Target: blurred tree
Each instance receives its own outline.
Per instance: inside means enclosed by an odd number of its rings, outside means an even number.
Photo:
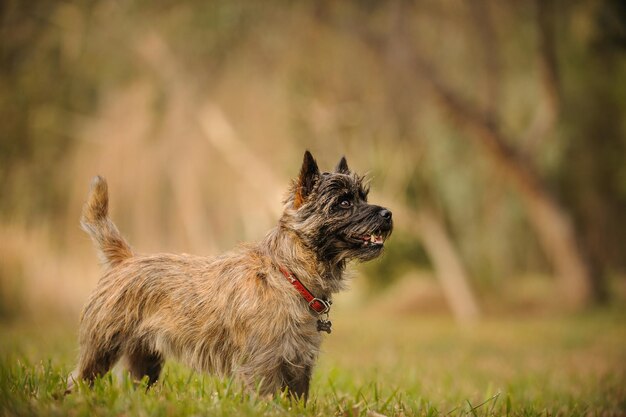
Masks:
[[[108,167],[119,191],[119,205],[138,236],[138,241],[206,248],[253,235],[280,210],[276,203],[304,148],[311,148],[322,161],[345,152],[352,166],[371,169],[376,182],[373,188],[397,214],[398,230],[387,257],[366,270],[372,280],[387,283],[410,268],[432,268],[449,292],[448,300],[468,317],[478,310],[474,291],[500,291],[521,276],[554,273],[562,285],[562,298],[577,306],[602,298],[602,276],[622,274],[626,266],[626,163],[626,126],[623,115],[626,108],[626,8],[621,0],[578,0],[574,2],[494,0],[463,2],[428,0],[380,2],[280,1],[179,2],[33,1],[0,2],[0,148],[1,226],[50,229],[51,239],[76,243],[76,213],[84,196],[84,183],[95,167]],[[265,207],[248,204],[248,192]]]
[[[563,193],[563,199],[572,209],[573,217],[590,251],[595,269],[607,275],[626,269],[626,255],[623,243],[626,239],[626,224],[623,220],[623,215],[626,211],[626,165],[623,160],[626,153],[626,125],[623,120],[626,103],[626,3],[619,1],[609,0],[598,3],[589,15],[589,28],[587,32],[576,31],[581,16],[574,15],[568,23],[572,36],[565,37],[561,44],[569,63],[562,79],[563,102],[562,121],[563,130],[569,141],[563,152],[562,163],[558,165],[553,175]]]
[[[427,60],[425,53],[410,39],[418,35],[412,26],[416,14],[427,12],[427,5],[399,0],[388,7],[389,29],[385,30],[372,23],[350,25],[351,30],[357,32],[388,67],[388,72],[396,78],[396,67],[404,65],[428,82],[441,106],[466,136],[475,140],[479,150],[492,160],[503,177],[508,179],[520,196],[539,241],[559,280],[564,302],[571,308],[579,308],[605,299],[603,275],[597,266],[587,240],[582,239],[568,209],[559,200],[533,163],[530,157],[553,132],[559,119],[561,97],[558,64],[555,41],[555,4],[551,1],[537,1],[531,24],[537,31],[537,59],[542,87],[534,117],[527,126],[522,127],[521,139],[513,139],[502,129],[496,102],[498,88],[491,76],[497,72],[498,43],[490,35],[492,26],[488,3],[480,2],[469,6],[480,27],[480,38],[487,52],[485,68],[489,79],[486,105],[482,106],[465,98],[462,93],[444,81],[441,74],[446,73]],[[366,8],[360,19],[374,18],[375,14]],[[527,154],[516,148],[515,143],[524,143]]]
[[[579,308],[604,298],[602,276],[592,268],[589,251],[585,241],[580,240],[567,210],[557,200],[531,162],[511,145],[517,141],[507,138],[500,128],[497,113],[477,110],[479,106],[471,104],[444,82],[433,67],[418,53],[413,56],[411,64],[417,72],[430,83],[442,106],[460,127],[465,130],[468,136],[475,139],[480,147],[496,164],[501,173],[510,180],[525,204],[532,225],[561,283],[560,287],[566,304],[572,308]],[[558,79],[553,30],[553,6],[551,2],[540,0],[537,4],[537,17],[539,37],[540,66],[547,106],[538,106],[536,121],[529,129],[533,142],[540,142],[553,127],[557,117],[559,104]],[[402,10],[402,16],[407,10]]]

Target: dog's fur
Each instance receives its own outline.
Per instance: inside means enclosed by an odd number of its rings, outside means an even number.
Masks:
[[[363,178],[351,173],[343,157],[333,173],[320,173],[312,155],[306,151],[300,175],[292,185],[279,224],[260,242],[246,245],[217,257],[166,254],[146,255],[135,254],[108,216],[108,195],[106,181],[100,177],[94,178],[88,200],[83,209],[81,225],[94,241],[104,268],[103,275],[82,312],[80,328],[80,354],[77,376],[92,383],[94,378],[107,372],[120,358],[124,359],[132,376],[138,380],[147,375],[151,384],[156,382],[165,358],[176,358],[196,370],[234,376],[250,388],[258,388],[262,394],[272,394],[287,388],[292,395],[307,398],[311,373],[317,357],[322,337],[316,326],[317,318],[306,302],[280,271],[279,266],[289,270],[318,298],[327,298],[343,288],[345,263],[351,259],[370,260],[382,252],[382,242],[392,231],[391,211],[366,203],[368,190],[363,183]]]

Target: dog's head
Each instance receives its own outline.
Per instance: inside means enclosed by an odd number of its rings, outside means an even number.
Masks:
[[[295,231],[307,247],[315,251],[322,260],[332,263],[341,263],[351,259],[363,261],[371,260],[382,253],[385,241],[391,234],[393,226],[391,211],[383,207],[367,203],[369,188],[364,182],[364,178],[351,172],[346,160],[343,156],[333,172],[320,172],[316,162],[310,152],[306,151],[299,176],[295,179],[286,202],[286,210],[282,220],[283,225]]]

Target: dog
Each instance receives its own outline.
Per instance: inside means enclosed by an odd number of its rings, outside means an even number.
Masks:
[[[268,396],[287,390],[292,398],[307,399],[312,371],[319,353],[323,331],[330,333],[332,325],[328,319],[332,295],[344,288],[346,264],[352,260],[367,261],[380,256],[393,228],[392,213],[387,208],[367,203],[369,188],[362,177],[351,172],[343,156],[333,172],[321,172],[311,153],[306,150],[299,176],[293,181],[284,204],[284,211],[277,225],[260,242],[243,245],[232,251],[213,257],[166,254],[142,255],[134,252],[108,216],[108,192],[106,180],[98,176],[93,179],[89,196],[82,213],[81,226],[92,238],[103,266],[103,274],[81,313],[79,336],[80,352],[76,376],[90,384],[122,359],[133,378],[139,380],[147,376],[149,386],[157,381],[165,359],[174,358],[198,371],[233,377],[250,389]]]

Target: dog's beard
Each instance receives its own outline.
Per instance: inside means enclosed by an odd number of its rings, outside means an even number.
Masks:
[[[358,221],[346,222],[346,224],[329,224],[321,226],[312,239],[313,246],[317,248],[321,258],[331,263],[345,262],[350,260],[369,261],[381,255],[384,250],[384,245],[392,231],[392,223],[381,218],[379,214],[375,213],[358,219]]]
[[[391,227],[384,225],[379,225],[378,227],[362,228],[357,228],[357,230],[349,230],[342,236],[342,240],[348,243],[349,247],[345,254],[346,258],[351,259],[355,259],[361,261],[368,261],[380,256],[383,252],[385,243],[391,232]]]

